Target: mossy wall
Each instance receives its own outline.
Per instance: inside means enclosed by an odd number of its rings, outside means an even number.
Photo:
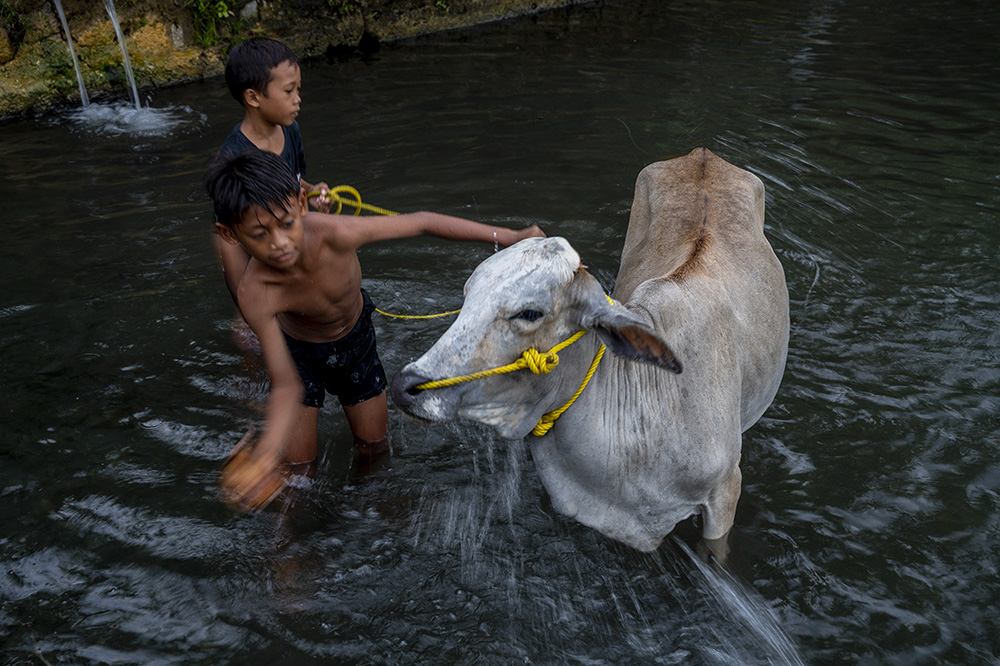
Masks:
[[[140,89],[181,83],[222,73],[228,48],[249,35],[262,34],[284,41],[303,58],[323,54],[332,49],[348,52],[358,46],[366,33],[384,43],[430,32],[457,28],[586,2],[581,0],[116,0],[116,10],[125,38],[137,84]],[[68,46],[53,0],[0,0],[0,118],[44,110],[58,105],[80,103],[79,89]],[[107,94],[128,95],[119,45],[104,3],[97,0],[61,0],[88,93],[93,100]]]

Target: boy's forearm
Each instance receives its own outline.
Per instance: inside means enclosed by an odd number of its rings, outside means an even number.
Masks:
[[[524,232],[520,232],[504,227],[484,224],[461,218],[430,212],[420,212],[412,215],[421,217],[424,234],[455,240],[496,243],[505,247],[511,245],[525,237]]]
[[[284,449],[286,444],[292,436],[296,425],[295,420],[304,391],[303,386],[278,386],[272,385],[265,409],[265,427],[258,445],[260,453],[280,460],[283,456]]]

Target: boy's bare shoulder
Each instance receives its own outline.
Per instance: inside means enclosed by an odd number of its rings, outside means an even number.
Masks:
[[[271,297],[277,295],[276,290],[270,287],[276,284],[275,276],[272,271],[258,262],[251,260],[242,277],[237,288],[237,301],[244,316],[248,322],[252,319],[266,318],[277,315],[278,311],[277,302]]]
[[[335,238],[343,233],[344,227],[342,216],[321,213],[316,211],[308,211],[302,215],[302,223],[305,230],[316,234],[316,237],[324,239],[331,238]]]
[[[314,211],[309,211],[302,216],[302,223],[307,235],[312,237],[308,242],[321,243],[339,250],[352,250],[357,249],[356,245],[357,231],[366,218],[351,216],[326,214]]]

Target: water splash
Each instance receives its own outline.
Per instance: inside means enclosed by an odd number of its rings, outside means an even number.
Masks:
[[[82,105],[85,108],[89,106],[90,102],[76,55],[67,20],[63,9],[60,0],[54,0],[58,15],[66,36],[68,46],[76,75],[80,93]]]
[[[178,128],[191,124],[198,125],[207,122],[206,116],[186,106],[178,107],[152,108],[148,106],[137,108],[126,102],[120,102],[116,104],[91,104],[89,107],[69,110],[62,114],[54,117],[53,121],[60,124],[66,120],[74,130],[106,136],[118,136],[122,135],[152,137],[173,135]]]
[[[741,640],[731,641],[727,637],[723,639],[723,650],[717,652],[716,657],[720,664],[743,664],[753,660],[748,652],[750,648],[761,651],[766,662],[778,666],[804,666],[796,647],[782,626],[773,609],[750,591],[725,568],[709,566],[685,544],[677,539],[678,545],[687,556],[694,568],[690,573],[693,580],[700,580],[700,589],[704,589],[728,617],[742,624],[747,633]]]
[[[136,109],[141,109],[141,105],[133,73],[125,42],[124,36],[119,23],[113,0],[104,0],[104,3],[113,24],[122,53],[124,69],[131,88]]]
[[[55,5],[66,36],[74,66],[81,95],[82,107],[57,116],[58,120],[68,120],[74,128],[97,134],[115,136],[124,134],[142,136],[164,136],[172,134],[174,129],[192,119],[205,121],[203,114],[197,114],[187,107],[170,107],[162,109],[143,108],[139,96],[124,37],[117,15],[113,0],[104,0],[105,7],[111,20],[121,49],[123,65],[132,95],[132,103],[91,104],[77,59],[67,20],[60,0],[55,0]]]

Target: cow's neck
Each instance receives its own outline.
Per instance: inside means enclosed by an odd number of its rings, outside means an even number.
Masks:
[[[546,436],[528,438],[544,446],[547,439],[556,438],[572,443],[574,449],[582,442],[597,438],[604,441],[608,434],[599,434],[600,428],[595,429],[595,423],[614,424],[623,447],[632,446],[628,443],[640,438],[645,426],[638,414],[659,412],[643,402],[655,397],[657,404],[668,403],[675,399],[673,374],[638,361],[629,360],[607,351],[588,385],[571,407],[567,409]],[[561,405],[577,390],[600,344],[598,337],[591,333],[584,337],[577,346],[574,355],[561,361],[555,372],[565,373],[560,376],[560,388],[548,409],[552,410]]]
[[[588,365],[579,385],[568,399],[553,410],[545,413],[532,430],[532,434],[538,437],[543,437],[566,411],[570,409],[587,388],[601,361],[606,351],[605,345],[598,343],[592,359]]]
[[[570,414],[583,408],[583,403],[592,401],[594,394],[603,390],[600,386],[601,382],[597,379],[610,354],[606,351],[595,333],[590,331],[574,344],[560,353],[559,363],[553,371],[560,386],[533,430],[532,434],[543,439],[556,422],[569,419]],[[593,377],[587,377],[593,367]],[[594,366],[599,358],[599,364]]]

